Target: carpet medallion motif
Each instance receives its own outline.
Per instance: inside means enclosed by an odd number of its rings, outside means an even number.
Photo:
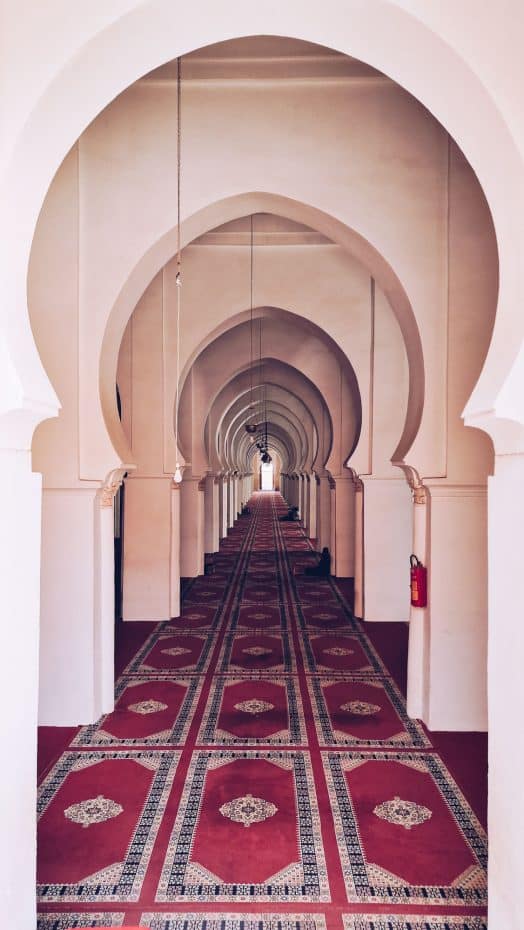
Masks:
[[[390,823],[399,825],[408,830],[412,829],[414,826],[422,824],[432,817],[432,811],[424,806],[408,800],[403,800],[397,796],[392,800],[383,802],[374,808],[373,812],[377,817]]]
[[[276,805],[263,799],[248,794],[227,802],[219,808],[221,815],[237,823],[242,823],[244,827],[248,828],[256,823],[260,823],[275,815],[278,809]]]
[[[102,823],[115,817],[123,812],[123,807],[116,802],[99,794],[96,798],[90,798],[72,805],[64,809],[64,816],[68,819],[86,828],[96,823]]]

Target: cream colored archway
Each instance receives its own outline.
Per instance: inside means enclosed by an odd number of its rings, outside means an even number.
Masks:
[[[154,2],[128,6],[125,14],[107,9],[102,19],[89,19],[48,45],[50,58],[33,73],[38,85],[28,81],[24,103],[15,116],[9,114],[14,139],[5,176],[4,218],[7,253],[2,279],[9,323],[2,335],[4,404],[2,420],[2,450],[27,450],[35,423],[56,411],[56,399],[40,367],[27,322],[25,285],[28,256],[36,217],[52,176],[68,148],[93,116],[120,90],[150,68],[202,43],[254,31],[294,34],[341,48],[382,68],[407,87],[446,124],[475,167],[490,201],[498,236],[502,274],[499,313],[492,348],[483,375],[468,407],[469,422],[490,428],[500,452],[521,451],[523,414],[519,377],[523,368],[517,356],[521,346],[519,243],[514,235],[522,215],[522,156],[515,140],[511,103],[502,102],[502,93],[480,64],[476,73],[469,63],[467,11],[456,10],[459,26],[456,36],[431,6],[409,14],[400,4],[332,2],[304,17],[303,7],[294,1],[268,14],[264,10],[224,3],[219,23],[213,23],[213,6],[188,12],[188,22],[178,23],[172,4]],[[37,615],[38,491],[29,475],[28,457],[17,456],[17,466],[11,473],[9,452],[2,457],[4,485],[25,501],[24,510],[6,505],[4,519],[9,584],[5,587],[13,620],[19,617],[20,641],[12,645],[23,656],[34,655],[35,620]],[[29,792],[21,792],[18,777],[12,791],[6,788],[11,832],[29,837],[9,864],[12,874],[28,878],[20,899],[27,903],[25,911],[17,908],[20,928],[31,924],[34,909],[31,891],[34,842],[24,811],[33,809]],[[501,926],[519,926],[514,895],[503,891],[505,881],[510,889],[520,871],[500,853],[501,867],[493,888],[493,913]],[[509,824],[504,836],[512,838],[513,806],[509,812],[503,799],[516,797],[510,779],[491,807]],[[494,501],[504,513],[511,514],[510,469],[501,472]],[[24,743],[27,726],[34,722],[34,695],[27,695],[33,713],[11,721],[13,737]],[[24,549],[34,552],[31,568],[9,536],[11,526],[19,529]],[[35,34],[29,21],[20,45],[30,58]],[[503,709],[494,704],[494,719],[501,722]],[[15,42],[9,51],[15,61],[20,51]],[[26,591],[24,598],[18,596],[24,579]],[[16,571],[17,555],[25,570]],[[54,134],[43,129],[50,125],[57,127]],[[38,44],[45,46],[38,25]],[[514,196],[507,197],[508,185]]]

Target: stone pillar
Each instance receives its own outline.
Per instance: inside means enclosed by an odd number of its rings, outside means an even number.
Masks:
[[[95,693],[99,694],[101,714],[111,713],[114,709],[115,615],[114,507],[114,498],[121,480],[116,480],[110,484],[106,483],[99,494],[95,523],[95,561],[97,565],[95,584],[98,589],[97,594],[98,608],[95,614],[96,619],[94,648],[95,652]]]
[[[170,613],[171,617],[176,617],[180,615],[180,528],[181,520],[180,516],[181,512],[181,484],[173,481],[171,489],[171,542],[170,565]]]
[[[204,493],[205,505],[205,553],[213,553],[218,551],[219,545],[219,488],[218,481],[215,475],[211,474],[205,476],[205,489]]]
[[[432,730],[485,730],[487,725],[487,490],[485,486],[453,485],[425,479],[424,484],[429,491],[430,503],[429,536],[429,586],[428,599],[430,623],[429,652],[429,692],[426,723]]]
[[[306,488],[305,477],[303,473],[299,473],[298,478],[299,511],[300,519],[305,527],[306,521],[306,501],[305,494]]]
[[[234,482],[234,509],[233,522],[235,522],[238,517],[240,513],[240,479],[236,473],[233,480]]]
[[[12,926],[22,930],[36,925],[35,906],[36,840],[35,818],[37,773],[36,734],[38,708],[40,564],[41,540],[41,475],[31,472],[31,453],[20,449],[1,448],[0,456],[0,584],[6,653],[0,683],[0,697],[2,709],[2,739],[7,762],[8,747],[14,764],[4,764],[2,776],[2,829],[6,840],[2,860],[2,907]]]
[[[220,524],[220,539],[221,539],[227,536],[228,524],[228,481],[226,476],[221,476],[219,480],[219,502]]]
[[[308,524],[306,528],[307,535],[311,539],[316,539],[317,535],[317,481],[315,473],[312,473],[307,476],[308,480],[307,484],[308,492]]]
[[[309,476],[305,474],[301,474],[303,507],[302,522],[307,536],[308,534],[308,528],[310,520],[309,517],[309,506],[310,502],[309,491]]]
[[[228,529],[234,527],[235,517],[235,480],[233,475],[228,475]]]
[[[352,476],[341,475],[331,480],[331,572],[338,577],[354,577],[354,536],[355,532],[354,501],[355,490]]]
[[[181,485],[181,546],[180,571],[181,577],[195,577],[204,573],[204,492],[205,482],[197,477],[185,477]]]
[[[364,494],[364,592],[363,596],[364,610],[363,618],[367,621],[408,621],[410,616],[410,603],[408,579],[409,573],[409,558],[412,551],[412,536],[413,508],[410,489],[405,477],[399,471],[399,476],[385,479],[363,476]]]
[[[428,715],[429,671],[429,607],[423,608],[410,607],[407,690],[407,712],[412,718],[427,720]],[[414,486],[413,491],[413,533],[412,551],[424,565],[428,566],[428,496],[424,486]]]
[[[318,545],[319,551],[328,546],[331,552],[331,492],[329,475],[326,473],[319,475],[317,488],[318,496],[318,525],[317,529]]]
[[[490,846],[488,875],[489,889],[489,925],[496,929],[518,930],[522,925],[522,911],[518,892],[524,873],[524,847],[522,843],[522,825],[524,821],[524,791],[522,775],[524,760],[524,729],[522,725],[522,659],[524,655],[524,628],[519,584],[522,574],[522,564],[524,516],[524,454],[496,455],[494,476],[488,479],[489,515],[489,610],[490,618],[488,659],[490,736],[489,741],[489,804],[488,809]]]
[[[95,550],[95,539],[100,536],[99,501],[96,487],[44,490],[42,500],[42,533],[46,544],[42,551],[41,576],[40,670],[39,723],[43,725],[70,726],[94,722],[102,712],[99,690],[95,685],[94,673],[96,657],[96,595],[95,585],[97,554]]]
[[[355,481],[355,563],[354,586],[354,613],[357,618],[362,619],[364,614],[364,579],[365,575],[364,568],[364,486],[362,480],[357,478]]]
[[[123,589],[123,621],[159,621],[169,619],[171,615],[171,602],[172,490],[172,476],[167,475],[160,477],[135,475],[126,479],[124,524]]]

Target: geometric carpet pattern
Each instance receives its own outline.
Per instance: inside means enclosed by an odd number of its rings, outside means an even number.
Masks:
[[[422,724],[407,716],[404,697],[344,596],[344,586],[331,579],[307,577],[305,570],[316,558],[300,524],[279,521],[288,508],[278,493],[264,492],[253,495],[250,514],[239,519],[214,556],[210,573],[193,580],[185,591],[180,617],[150,627],[116,682],[115,709],[91,726],[80,727],[65,750],[43,774],[38,796],[38,930],[139,925],[157,930],[486,930],[486,835],[470,804],[452,777]]]

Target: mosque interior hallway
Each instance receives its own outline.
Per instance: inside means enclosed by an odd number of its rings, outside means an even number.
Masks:
[[[279,520],[288,507],[278,492],[257,492],[212,559],[209,573],[192,580],[185,589],[181,616],[161,624],[129,623],[118,625],[116,710],[93,725],[75,729],[41,728],[38,868],[39,930],[94,926],[139,926],[168,930],[486,930],[486,740],[483,734],[433,734],[407,715],[405,707],[405,624],[361,624],[352,614],[347,586],[331,578],[307,577],[303,571],[317,560],[300,524]]]

